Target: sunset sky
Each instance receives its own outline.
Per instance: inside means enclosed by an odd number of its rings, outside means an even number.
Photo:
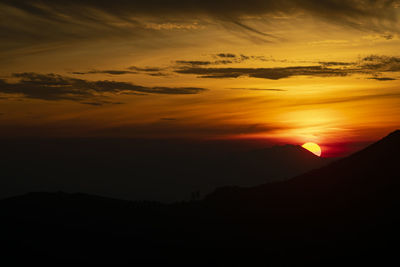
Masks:
[[[400,1],[378,0],[246,0],[146,0],[82,1],[50,0],[35,1],[21,0],[1,0],[0,6],[0,137],[106,137],[224,139],[239,138],[266,138],[278,143],[302,144],[306,142],[314,142],[329,150],[341,145],[373,141],[398,128],[400,120]]]

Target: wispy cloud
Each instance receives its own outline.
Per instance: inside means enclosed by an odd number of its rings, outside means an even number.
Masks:
[[[33,1],[27,0],[3,0],[0,4],[0,14],[4,23],[0,26],[0,40],[4,41],[3,46],[11,47],[23,43],[42,43],[59,41],[106,38],[113,36],[125,37],[140,36],[149,31],[159,32],[163,30],[198,30],[208,21],[221,24],[233,31],[243,31],[266,41],[275,41],[280,39],[272,34],[262,31],[246,23],[246,17],[257,17],[269,22],[276,16],[296,17],[303,14],[334,24],[338,24],[367,31],[382,33],[391,38],[393,32],[398,32],[398,12],[399,2],[395,0],[298,0],[286,0],[282,1],[268,0],[261,1],[257,0],[205,0],[201,1],[193,0],[144,0],[128,1],[124,0],[104,1],[80,0],[82,1],[50,0]]]
[[[260,56],[248,56],[241,54],[239,55],[231,53],[220,53],[211,55],[214,59],[215,60],[177,60],[174,62],[180,65],[198,66],[219,65],[226,65],[236,63],[241,63],[248,60],[265,60],[265,58]]]
[[[133,74],[137,74],[138,72],[123,70],[90,70],[92,71],[88,71],[84,72],[84,71],[80,72],[78,71],[72,72],[70,73],[78,75],[93,74],[105,74],[116,75]]]
[[[304,62],[290,62],[287,60],[279,60],[262,56],[257,56],[228,53],[219,53],[211,55],[215,60],[176,60],[174,65],[167,67],[140,67],[132,66],[125,69],[115,70],[103,70],[75,71],[71,74],[105,74],[114,75],[137,74],[143,74],[153,76],[166,76],[173,72],[181,74],[189,74],[196,75],[200,78],[213,78],[217,79],[246,77],[276,80],[297,76],[324,77],[335,77],[346,76],[356,74],[361,74],[372,75],[366,79],[373,79],[379,81],[392,81],[398,78],[382,76],[383,73],[389,73],[400,72],[400,57],[395,56],[375,55],[371,55],[363,57],[351,62],[339,61],[325,61],[309,62],[317,65],[299,66],[293,66],[293,64],[306,63]],[[245,61],[260,62],[264,62],[268,61],[272,63],[277,62],[285,64],[292,64],[291,66],[283,67],[257,68],[235,67],[218,67],[218,65],[227,65],[244,63]]]
[[[382,77],[382,73],[389,73],[400,72],[400,57],[394,56],[370,55],[353,62],[331,61],[324,61],[316,62],[317,65],[262,68],[222,67],[204,67],[213,64],[189,64],[177,67],[174,72],[181,74],[189,74],[196,75],[200,78],[233,78],[246,77],[267,79],[276,80],[298,76],[323,77],[335,77],[346,76],[356,74],[361,74],[372,75],[367,79],[374,79],[380,81],[392,81],[398,79],[391,77]],[[255,57],[241,56],[251,59]],[[232,54],[233,58],[240,58]],[[266,62],[268,59],[261,57]],[[269,61],[274,62],[274,60]]]
[[[164,70],[166,68],[154,67],[144,67],[130,66],[132,67],[128,67],[128,69],[133,70],[140,72],[159,72]]]
[[[214,64],[214,62],[210,61],[191,60],[177,60],[176,63],[178,64],[187,65],[198,66],[202,66]]]
[[[137,85],[131,83],[105,80],[99,81],[92,81],[73,78],[56,74],[24,73],[16,73],[11,76],[19,80],[16,82],[9,82],[5,80],[0,80],[0,93],[6,94],[17,95],[28,98],[47,100],[71,100],[80,102],[86,104],[94,105],[113,104],[120,104],[120,102],[114,102],[103,99],[106,94],[184,94],[196,94],[206,90],[205,88],[189,87],[149,87]]]
[[[367,79],[372,79],[380,81],[390,81],[397,80],[396,78],[386,77],[372,77]]]
[[[118,69],[112,70],[114,69],[104,70],[99,70],[79,71],[75,71],[70,73],[73,74],[77,75],[96,74],[104,74],[115,75],[136,74],[144,74],[152,76],[164,76],[168,74],[161,72],[165,70],[165,68],[151,67],[140,67],[132,66],[125,69]]]
[[[373,71],[388,72],[399,72],[400,70],[400,57],[394,56],[375,55],[371,55],[361,59],[360,63],[360,68],[367,70]]]
[[[265,88],[229,88],[227,89],[238,90],[242,90],[259,91],[270,91],[281,92],[288,91],[284,89]]]
[[[351,96],[343,97],[333,97],[317,99],[303,99],[300,101],[294,101],[289,103],[288,106],[296,106],[294,107],[306,106],[325,105],[343,103],[362,101],[369,101],[377,99],[392,98],[390,99],[396,98],[400,98],[400,93],[392,93],[388,92],[390,93],[367,94],[363,94]]]
[[[216,56],[224,58],[234,58],[238,57],[234,54],[230,53],[220,53],[216,55]]]
[[[177,69],[176,72],[182,74],[192,74],[197,75],[201,78],[236,78],[245,76],[247,77],[268,79],[275,80],[292,77],[293,76],[298,76],[302,75],[309,76],[330,77],[335,76],[344,76],[348,75],[348,71],[340,69],[327,68],[320,66],[296,66],[292,67],[266,68],[213,68],[185,67]]]

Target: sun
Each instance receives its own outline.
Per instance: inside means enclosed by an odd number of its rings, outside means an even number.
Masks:
[[[314,154],[320,157],[322,152],[320,146],[317,144],[312,142],[308,142],[304,144],[303,143],[302,147],[308,150]]]

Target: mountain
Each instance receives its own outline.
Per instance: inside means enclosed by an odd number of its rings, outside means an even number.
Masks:
[[[50,193],[33,193],[0,201],[0,237],[4,256],[2,260],[77,263],[133,263],[141,265],[158,264],[175,266],[179,264],[192,265],[237,265],[250,266],[257,264],[276,266],[323,265],[390,265],[398,263],[398,241],[400,237],[400,217],[398,211],[400,204],[399,165],[400,132],[396,131],[378,142],[351,156],[285,181],[245,188],[241,187],[226,187],[218,189],[201,201],[181,202],[167,205],[154,202],[132,202],[82,194]]]
[[[2,176],[0,180],[0,198],[35,191],[53,191],[80,192],[133,200],[154,200],[166,202],[189,200],[192,196],[197,197],[206,195],[218,187],[231,185],[242,186],[253,186],[267,182],[283,180],[321,166],[332,160],[319,158],[300,147],[290,145],[269,147],[262,149],[254,149],[258,146],[267,146],[262,143],[249,143],[243,140],[233,141],[203,141],[152,140],[118,139],[60,139],[48,140],[29,139],[25,140],[9,140],[1,142],[0,165]]]
[[[206,197],[204,204],[210,209],[219,212],[219,216],[224,217],[226,222],[231,221],[237,222],[241,221],[240,226],[246,228],[246,235],[257,235],[259,239],[266,241],[274,240],[284,243],[283,248],[288,249],[286,244],[300,241],[291,252],[306,253],[306,249],[312,249],[314,254],[306,256],[308,260],[313,259],[343,262],[351,258],[353,264],[367,263],[375,261],[381,264],[385,262],[397,261],[397,241],[400,237],[400,216],[398,212],[400,205],[400,174],[398,165],[400,161],[400,131],[398,130],[363,150],[343,159],[334,162],[324,167],[317,169],[283,182],[266,184],[250,188],[230,187],[221,188]],[[266,226],[274,231],[266,230]]]
[[[264,204],[262,201],[275,197],[285,196],[288,200],[300,203],[297,201],[316,201],[313,206],[318,203],[333,200],[350,201],[355,199],[368,198],[372,195],[382,194],[383,198],[393,197],[400,185],[398,165],[400,161],[400,131],[397,130],[381,140],[362,150],[346,158],[338,160],[324,167],[309,172],[291,179],[285,182],[260,185],[255,187],[245,189],[231,188],[221,188],[207,197],[207,201],[214,201],[231,199],[230,194],[240,202],[252,201]]]

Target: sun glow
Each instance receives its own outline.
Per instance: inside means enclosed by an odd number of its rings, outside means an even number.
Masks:
[[[322,152],[320,146],[317,144],[312,142],[308,142],[304,144],[303,143],[302,147],[308,150],[314,154],[320,157]]]

